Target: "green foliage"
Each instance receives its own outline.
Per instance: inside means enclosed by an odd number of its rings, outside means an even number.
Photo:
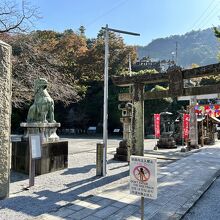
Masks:
[[[218,38],[220,38],[220,32],[218,28],[216,27],[213,28],[215,36]]]
[[[38,30],[25,35],[20,35],[6,36],[0,35],[0,38],[5,40],[12,45],[13,49],[13,106],[24,108],[32,102],[33,96],[32,92],[34,80],[40,77],[46,78],[49,82],[49,86],[48,90],[52,98],[54,99],[60,110],[64,111],[62,105],[72,105],[73,102],[76,114],[83,117],[78,117],[78,121],[82,126],[102,124],[103,93],[104,57],[104,37],[102,29],[96,39],[88,39],[85,34],[85,29],[82,25],[76,33],[72,29],[68,29],[61,33],[54,31],[46,30],[42,31]],[[110,33],[109,42],[109,75],[118,75],[122,72],[128,69],[128,53],[133,63],[136,59],[136,51],[134,47],[128,46],[124,43],[123,39],[118,35],[114,33]],[[118,109],[118,93],[119,89],[110,83],[109,88],[109,125],[110,129],[120,126],[120,112]],[[13,119],[19,122],[17,114]],[[61,123],[66,121],[60,117]],[[59,118],[59,113],[54,112]]]
[[[129,71],[123,71],[122,74],[125,75],[132,75],[130,76],[135,75],[142,75],[147,73],[152,74],[158,73],[158,71],[154,69],[144,69],[146,70],[141,70],[136,72],[132,71],[131,72]]]
[[[200,85],[211,85],[216,84],[220,82],[220,77],[218,76],[211,76],[209,77],[202,77],[200,81]],[[218,28],[216,27],[214,27],[213,30],[215,36],[219,41],[220,39],[220,32]],[[218,58],[220,61],[220,54],[218,51]]]
[[[162,86],[158,85],[157,85],[150,91],[165,91],[169,89]]]
[[[200,85],[211,85],[216,84],[220,82],[220,77],[218,76],[211,76],[209,77],[203,77],[200,82]]]

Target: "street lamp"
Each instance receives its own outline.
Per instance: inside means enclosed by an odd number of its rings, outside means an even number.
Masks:
[[[105,58],[104,77],[104,98],[103,117],[103,173],[102,171],[103,176],[106,176],[106,172],[107,154],[107,148],[108,130],[108,66],[109,48],[109,31],[111,31],[124,34],[132,35],[136,36],[140,36],[140,34],[136,33],[129,32],[115,29],[109,28],[107,24],[106,27],[103,27],[101,28],[105,30]]]

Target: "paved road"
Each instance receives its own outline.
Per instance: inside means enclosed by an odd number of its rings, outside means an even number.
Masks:
[[[220,178],[218,178],[205,193],[199,200],[190,210],[182,219],[183,220],[216,220],[220,219]]]
[[[74,160],[82,160],[81,156],[88,152],[87,157],[88,157],[87,164],[83,163],[87,166],[89,166],[95,161],[96,155],[96,144],[102,142],[102,138],[92,137],[71,137],[66,138],[60,138],[63,140],[68,140],[69,144],[69,153],[68,151],[69,156],[68,161],[69,159],[69,168],[76,166]],[[179,149],[166,149],[157,151],[156,153],[153,149],[156,143],[156,139],[145,139],[145,155],[152,157],[159,157],[158,162],[158,167],[160,167],[175,161],[178,159]],[[19,192],[23,188],[23,184],[22,180],[27,180],[28,176],[24,174],[11,171],[11,193],[15,193]],[[116,152],[116,148],[119,146],[120,138],[109,138],[108,142],[108,146],[107,150],[109,159],[110,157],[111,159]],[[124,162],[122,166],[126,165]],[[92,161],[89,160],[93,157]],[[182,154],[181,156],[185,154],[180,153]]]
[[[69,210],[67,206],[71,203],[78,200],[83,201],[93,197],[103,199],[99,203],[102,207],[93,211],[95,212],[107,214],[106,209],[111,211],[127,213],[131,206],[136,209],[131,212],[137,212],[135,216],[139,218],[138,208],[140,203],[131,205],[128,183],[129,179],[128,175],[129,171],[128,163],[113,160],[113,156],[116,147],[118,147],[119,140],[109,140],[108,154],[107,155],[108,163],[107,167],[108,171],[106,177],[96,177],[96,144],[101,139],[85,139],[75,138],[69,139],[69,160],[68,169],[61,170],[36,177],[36,185],[27,191],[22,190],[28,184],[28,179],[17,181],[11,183],[10,198],[6,200],[0,201],[0,220],[22,219],[26,219],[46,213],[50,212],[54,216],[59,216],[57,212],[63,212],[63,214],[68,215],[69,211],[75,215],[74,211]],[[151,151],[150,149],[155,145],[155,140],[145,140],[145,152],[152,157],[159,157],[158,164],[159,167],[158,172],[158,201],[152,201],[147,205],[146,216],[150,214],[155,215],[161,220],[172,215],[179,210],[179,215],[183,214],[196,200],[201,195],[196,192],[202,193],[201,188],[212,176],[216,171],[220,169],[220,151],[216,147],[205,149],[189,157],[185,157],[186,153],[180,153],[178,149]],[[103,194],[108,194],[111,190],[112,193],[109,201],[112,203],[119,200],[117,196],[124,188],[123,201],[124,209],[120,210],[120,207],[113,207],[103,202],[104,197]],[[80,218],[82,213],[91,215],[87,212],[91,212],[90,208],[80,205]],[[186,158],[178,160],[181,156]],[[193,203],[190,198],[193,198]]]
[[[102,139],[93,137],[95,138],[87,137],[89,138],[81,137],[83,138],[78,137],[74,138],[66,138],[69,142],[69,154],[73,154],[78,153],[90,151],[89,152],[96,150],[96,144],[102,142]],[[119,142],[123,139],[119,138],[111,138],[109,139],[108,140],[108,152],[111,152],[113,149],[115,153],[115,149],[119,146]],[[153,150],[154,147],[156,143],[156,140],[154,139],[146,139],[145,142],[145,150]],[[64,137],[63,139],[65,139]]]

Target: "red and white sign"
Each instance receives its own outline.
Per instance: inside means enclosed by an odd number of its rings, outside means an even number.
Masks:
[[[159,138],[160,136],[160,114],[154,114],[154,126],[155,134],[155,138]]]
[[[189,114],[183,114],[183,139],[186,140],[189,138],[189,124],[190,118]]]
[[[130,193],[139,196],[146,197],[144,198],[156,199],[157,197],[157,159],[153,159],[145,157],[135,156],[132,155],[130,158]]]

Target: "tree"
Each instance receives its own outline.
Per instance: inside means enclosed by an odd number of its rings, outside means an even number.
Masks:
[[[22,107],[33,99],[33,88],[35,79],[41,77],[46,78],[49,82],[49,91],[55,102],[61,102],[66,105],[77,101],[82,98],[85,91],[81,85],[78,82],[74,74],[73,68],[71,67],[72,63],[77,63],[76,59],[84,50],[84,44],[77,41],[82,39],[73,33],[70,37],[69,34],[62,34],[51,31],[37,31],[29,34],[12,36],[8,35],[8,43],[12,45],[13,51],[13,82],[12,86],[13,92],[13,105],[17,107]]]
[[[14,2],[7,0],[3,0],[0,4],[0,33],[13,32],[27,32],[29,29],[33,24],[34,20],[39,18],[39,14],[38,9],[29,4],[26,0],[22,0],[20,6]]]
[[[220,32],[218,28],[216,27],[213,28],[215,36],[219,39],[220,37]]]
[[[220,30],[216,27],[214,27],[213,30],[216,37],[220,42]],[[220,60],[220,53],[218,53],[218,60]]]
[[[79,30],[80,34],[80,36],[85,36],[85,30],[86,30],[84,26],[80,26]]]
[[[216,84],[220,82],[220,77],[218,76],[210,76],[206,77],[202,77],[198,79],[200,79],[200,85],[211,85]],[[220,40],[220,31],[216,26],[215,28],[214,26],[213,31],[217,39]],[[218,58],[220,61],[220,54],[218,54]]]
[[[77,77],[84,86],[85,84],[88,89],[85,98],[78,104],[81,114],[83,113],[89,119],[87,126],[97,126],[102,122],[103,118],[102,111],[103,113],[103,91],[104,61],[104,57],[105,51],[103,30],[101,30],[96,39],[87,39],[87,49],[84,55],[79,58],[77,67],[76,69]],[[129,46],[125,45],[122,38],[114,33],[110,32],[109,43],[109,75],[118,75],[122,73],[128,69],[128,58],[129,52],[131,56],[133,62],[136,57],[136,52],[134,47]],[[118,103],[119,105],[118,96],[119,88],[115,87],[109,80],[109,112],[112,112],[109,115],[109,128],[110,130],[116,127],[120,126],[120,115],[121,113],[118,109]]]
[[[96,39],[87,39],[87,47],[88,49],[83,56],[79,58],[79,64],[77,69],[77,73],[79,73],[82,81],[99,80],[103,80],[104,72],[104,58],[105,50],[104,52],[105,47],[104,36],[104,32],[105,31],[101,30],[98,35]],[[109,75],[118,75],[122,73],[128,69],[128,55],[130,54],[133,62],[136,57],[136,52],[134,47],[126,45],[121,37],[112,32],[109,32]]]

